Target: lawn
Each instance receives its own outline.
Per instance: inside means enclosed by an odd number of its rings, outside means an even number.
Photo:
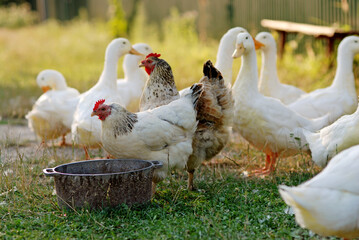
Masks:
[[[195,183],[199,190],[193,192],[186,190],[187,175],[183,172],[175,172],[159,185],[157,193],[148,205],[130,207],[122,206],[112,209],[71,211],[59,209],[54,191],[54,182],[52,178],[47,178],[41,173],[43,169],[83,158],[70,154],[76,150],[69,148],[70,156],[62,154],[62,150],[53,146],[39,154],[26,154],[22,149],[32,143],[5,140],[0,143],[0,237],[6,239],[18,238],[35,239],[57,239],[61,238],[74,239],[84,238],[89,239],[115,238],[120,239],[302,239],[320,239],[320,237],[300,228],[295,222],[294,215],[287,214],[288,208],[278,194],[278,184],[297,185],[314,176],[320,170],[314,166],[309,156],[305,153],[286,159],[280,159],[276,173],[272,176],[262,179],[242,176],[245,169],[257,167],[264,163],[264,155],[251,147],[236,136],[220,155],[210,162],[201,166],[195,174]],[[23,122],[23,118],[42,91],[36,87],[36,76],[42,69],[53,68],[63,73],[69,85],[83,92],[95,84],[101,74],[106,46],[111,40],[108,25],[102,22],[89,22],[79,19],[63,24],[53,21],[14,29],[0,28],[0,109],[1,124],[12,122]],[[155,51],[160,53],[172,66],[178,88],[183,88],[200,79],[202,75],[202,64],[208,59],[215,60],[219,40],[210,40],[204,44],[199,41],[193,27],[193,19],[179,16],[175,14],[165,22],[165,34],[152,26],[137,25],[130,38],[132,43],[141,42],[149,43]],[[335,73],[335,68],[329,68],[328,58],[320,52],[315,55],[292,55],[293,46],[288,44],[285,58],[277,64],[279,76],[283,82],[296,85],[307,91],[330,85]],[[10,147],[15,148],[16,158],[10,161],[3,152]],[[238,72],[240,61],[234,61],[234,73]],[[354,66],[354,75],[358,75],[359,68],[356,60]],[[119,77],[124,75],[119,61]],[[184,38],[183,30],[188,34]]]
[[[123,239],[264,239],[287,239],[291,238],[302,239],[321,239],[296,225],[293,215],[287,214],[288,208],[278,194],[277,184],[297,185],[310,178],[318,172],[306,154],[280,160],[276,174],[265,179],[244,177],[242,173],[246,168],[257,167],[263,163],[264,156],[250,147],[243,141],[239,140],[229,146],[215,159],[201,166],[195,176],[195,183],[198,190],[192,192],[186,189],[186,183],[187,175],[183,172],[174,172],[164,181],[159,184],[157,192],[151,202],[147,205],[128,207],[123,205],[116,208],[93,211],[83,210],[76,211],[59,209],[54,191],[54,180],[46,177],[42,173],[43,168],[56,166],[71,161],[62,156],[61,149],[51,148],[41,154],[33,156],[24,156],[19,145],[19,154],[15,161],[2,160],[0,167],[0,214],[1,218],[0,237],[4,238],[51,239],[63,238],[98,239],[112,238]]]

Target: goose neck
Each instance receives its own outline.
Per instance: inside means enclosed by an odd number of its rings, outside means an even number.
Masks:
[[[136,72],[137,70],[142,69],[139,66],[141,58],[139,58],[139,56],[134,55],[130,54],[126,54],[124,58],[123,64],[123,68],[125,76],[126,76],[132,73],[132,72]]]
[[[66,80],[63,77],[55,79],[55,83],[53,87],[54,90],[66,90],[67,88]]]
[[[277,70],[276,63],[277,59],[276,52],[272,50],[266,50],[261,52],[263,53],[261,54],[262,58],[261,70],[260,85],[272,85],[280,83],[279,82],[277,76]]]
[[[232,55],[235,49],[235,43],[231,44],[227,41],[221,41],[220,45],[219,46],[217,54],[217,58],[215,66],[222,74],[223,77],[226,83],[230,83],[232,80],[232,70],[233,60]]]
[[[147,79],[148,79],[148,74],[141,68],[137,68],[132,71],[128,71],[127,74],[125,72],[125,78],[129,81],[135,85],[136,85],[137,88],[140,87],[142,88],[145,84]]]
[[[239,91],[241,95],[242,94],[246,94],[248,93],[252,94],[255,93],[259,93],[258,88],[258,79],[257,64],[256,55],[254,50],[247,52],[242,56],[242,62],[240,70],[238,74],[237,79],[233,87],[235,91]]]
[[[333,87],[341,88],[345,88],[348,87],[352,88],[354,84],[353,65],[354,54],[353,53],[349,51],[344,51],[346,52],[340,51],[342,52],[338,52],[337,61],[337,68],[334,80],[332,84]]]
[[[117,65],[118,57],[113,54],[107,54],[105,60],[104,65],[104,69],[102,73],[100,81],[101,83],[105,83],[109,85],[113,85],[110,87],[116,87],[117,73]]]

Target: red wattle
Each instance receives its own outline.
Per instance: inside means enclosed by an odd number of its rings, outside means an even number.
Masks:
[[[145,67],[145,71],[146,71],[148,75],[150,75],[152,71],[153,70],[147,67]]]

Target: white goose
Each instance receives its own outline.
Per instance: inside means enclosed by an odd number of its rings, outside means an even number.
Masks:
[[[353,113],[356,109],[358,104],[353,71],[353,59],[355,54],[359,53],[359,37],[355,36],[348,36],[342,40],[338,47],[337,64],[338,64],[335,77],[333,82],[330,87],[316,90],[307,94],[288,106],[290,108],[300,114],[309,118],[314,118],[322,116],[328,113],[330,114],[330,121],[333,122],[341,116],[347,114]]]
[[[226,85],[231,84],[232,80],[232,70],[233,60],[232,55],[235,49],[235,46],[236,38],[239,33],[243,33],[247,32],[247,30],[241,27],[235,27],[230,29],[222,36],[222,37],[219,44],[215,66],[221,73],[225,81]]]
[[[43,70],[38,75],[36,80],[39,87],[43,89],[44,92],[35,103],[32,110],[26,115],[29,127],[42,141],[42,143],[46,143],[47,140],[55,139],[62,136],[62,140],[61,144],[62,146],[66,144],[65,140],[65,136],[71,129],[71,124],[73,119],[73,115],[78,101],[79,92],[75,89],[67,86],[64,76],[59,72],[55,70]]]
[[[237,37],[237,47],[232,57],[236,58],[242,56],[242,64],[238,75],[232,89],[235,101],[234,110],[234,127],[247,141],[267,155],[265,168],[256,172],[262,174],[269,174],[274,170],[277,157],[282,153],[285,157],[299,152],[304,147],[306,142],[302,133],[302,128],[309,129],[313,131],[319,129],[328,124],[328,119],[326,118],[315,120],[306,119],[288,108],[281,102],[277,99],[264,96],[258,91],[258,79],[257,64],[254,41],[250,34],[246,33],[240,33]]]
[[[275,40],[271,34],[267,32],[260,32],[255,39],[265,45],[260,48],[262,51],[262,58],[261,73],[259,81],[259,90],[263,95],[271,97],[277,98],[287,105],[295,101],[301,96],[307,93],[302,90],[294,86],[281,83],[278,78],[276,65],[277,59],[277,51],[276,44]]]
[[[233,60],[232,56],[234,49],[235,51],[235,46],[236,38],[239,33],[243,33],[247,32],[247,30],[241,27],[236,27],[229,29],[222,37],[219,44],[215,66],[221,73],[224,79],[226,86],[231,86],[232,78],[232,72]],[[178,92],[181,96],[187,92],[189,91],[189,87],[185,88]]]
[[[118,93],[121,97],[123,106],[128,110],[132,112],[137,112],[139,108],[139,101],[141,97],[144,86],[147,80],[148,76],[144,69],[139,67],[140,61],[144,59],[145,56],[152,52],[151,48],[148,44],[142,43],[138,43],[131,46],[136,50],[142,54],[143,56],[129,54],[125,55],[123,65],[125,79],[118,79],[117,82]]]
[[[312,159],[316,164],[322,167],[326,165],[328,161],[338,153],[352,146],[359,144],[359,108],[352,114],[350,115],[345,115],[341,117],[336,121],[332,124],[322,129],[318,132],[313,133],[309,131],[304,131],[304,134],[309,145],[311,151]]]
[[[314,232],[323,236],[336,236],[350,239],[359,237],[359,150],[359,146],[357,145],[341,152],[331,160],[326,168],[312,179],[296,187],[289,187],[283,185],[279,186],[279,192],[286,203],[294,209],[296,221],[301,227],[310,229]]]
[[[87,160],[89,157],[86,147],[100,147],[101,141],[101,121],[95,118],[91,118],[92,109],[95,102],[99,99],[105,99],[110,102],[114,102],[122,104],[121,96],[118,94],[117,87],[117,62],[120,57],[128,53],[142,55],[132,48],[130,42],[124,38],[116,38],[107,47],[105,55],[105,59],[104,68],[99,80],[96,85],[84,93],[82,93],[74,115],[74,120],[71,128],[72,130],[72,135],[74,142],[84,146]]]

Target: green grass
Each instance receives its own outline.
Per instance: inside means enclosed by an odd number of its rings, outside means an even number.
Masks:
[[[47,153],[39,157],[19,155],[15,162],[2,161],[0,165],[0,214],[0,238],[53,239],[63,238],[78,239],[106,239],[110,238],[125,239],[290,239],[321,239],[317,236],[312,234],[308,230],[302,229],[295,223],[294,216],[285,213],[286,205],[279,195],[277,184],[296,185],[310,178],[318,172],[306,155],[300,155],[279,162],[278,170],[274,176],[263,179],[242,177],[241,172],[248,167],[255,167],[263,163],[264,156],[251,148],[246,144],[233,143],[217,159],[202,166],[195,175],[195,184],[199,190],[193,192],[186,189],[186,174],[182,172],[176,172],[159,184],[157,193],[150,203],[146,205],[129,207],[122,205],[115,208],[102,209],[97,211],[81,210],[74,211],[60,209],[57,204],[57,200],[54,194],[54,183],[53,178],[47,178],[42,173],[43,168],[69,162],[57,152],[50,149]],[[233,160],[228,160],[224,155]]]

